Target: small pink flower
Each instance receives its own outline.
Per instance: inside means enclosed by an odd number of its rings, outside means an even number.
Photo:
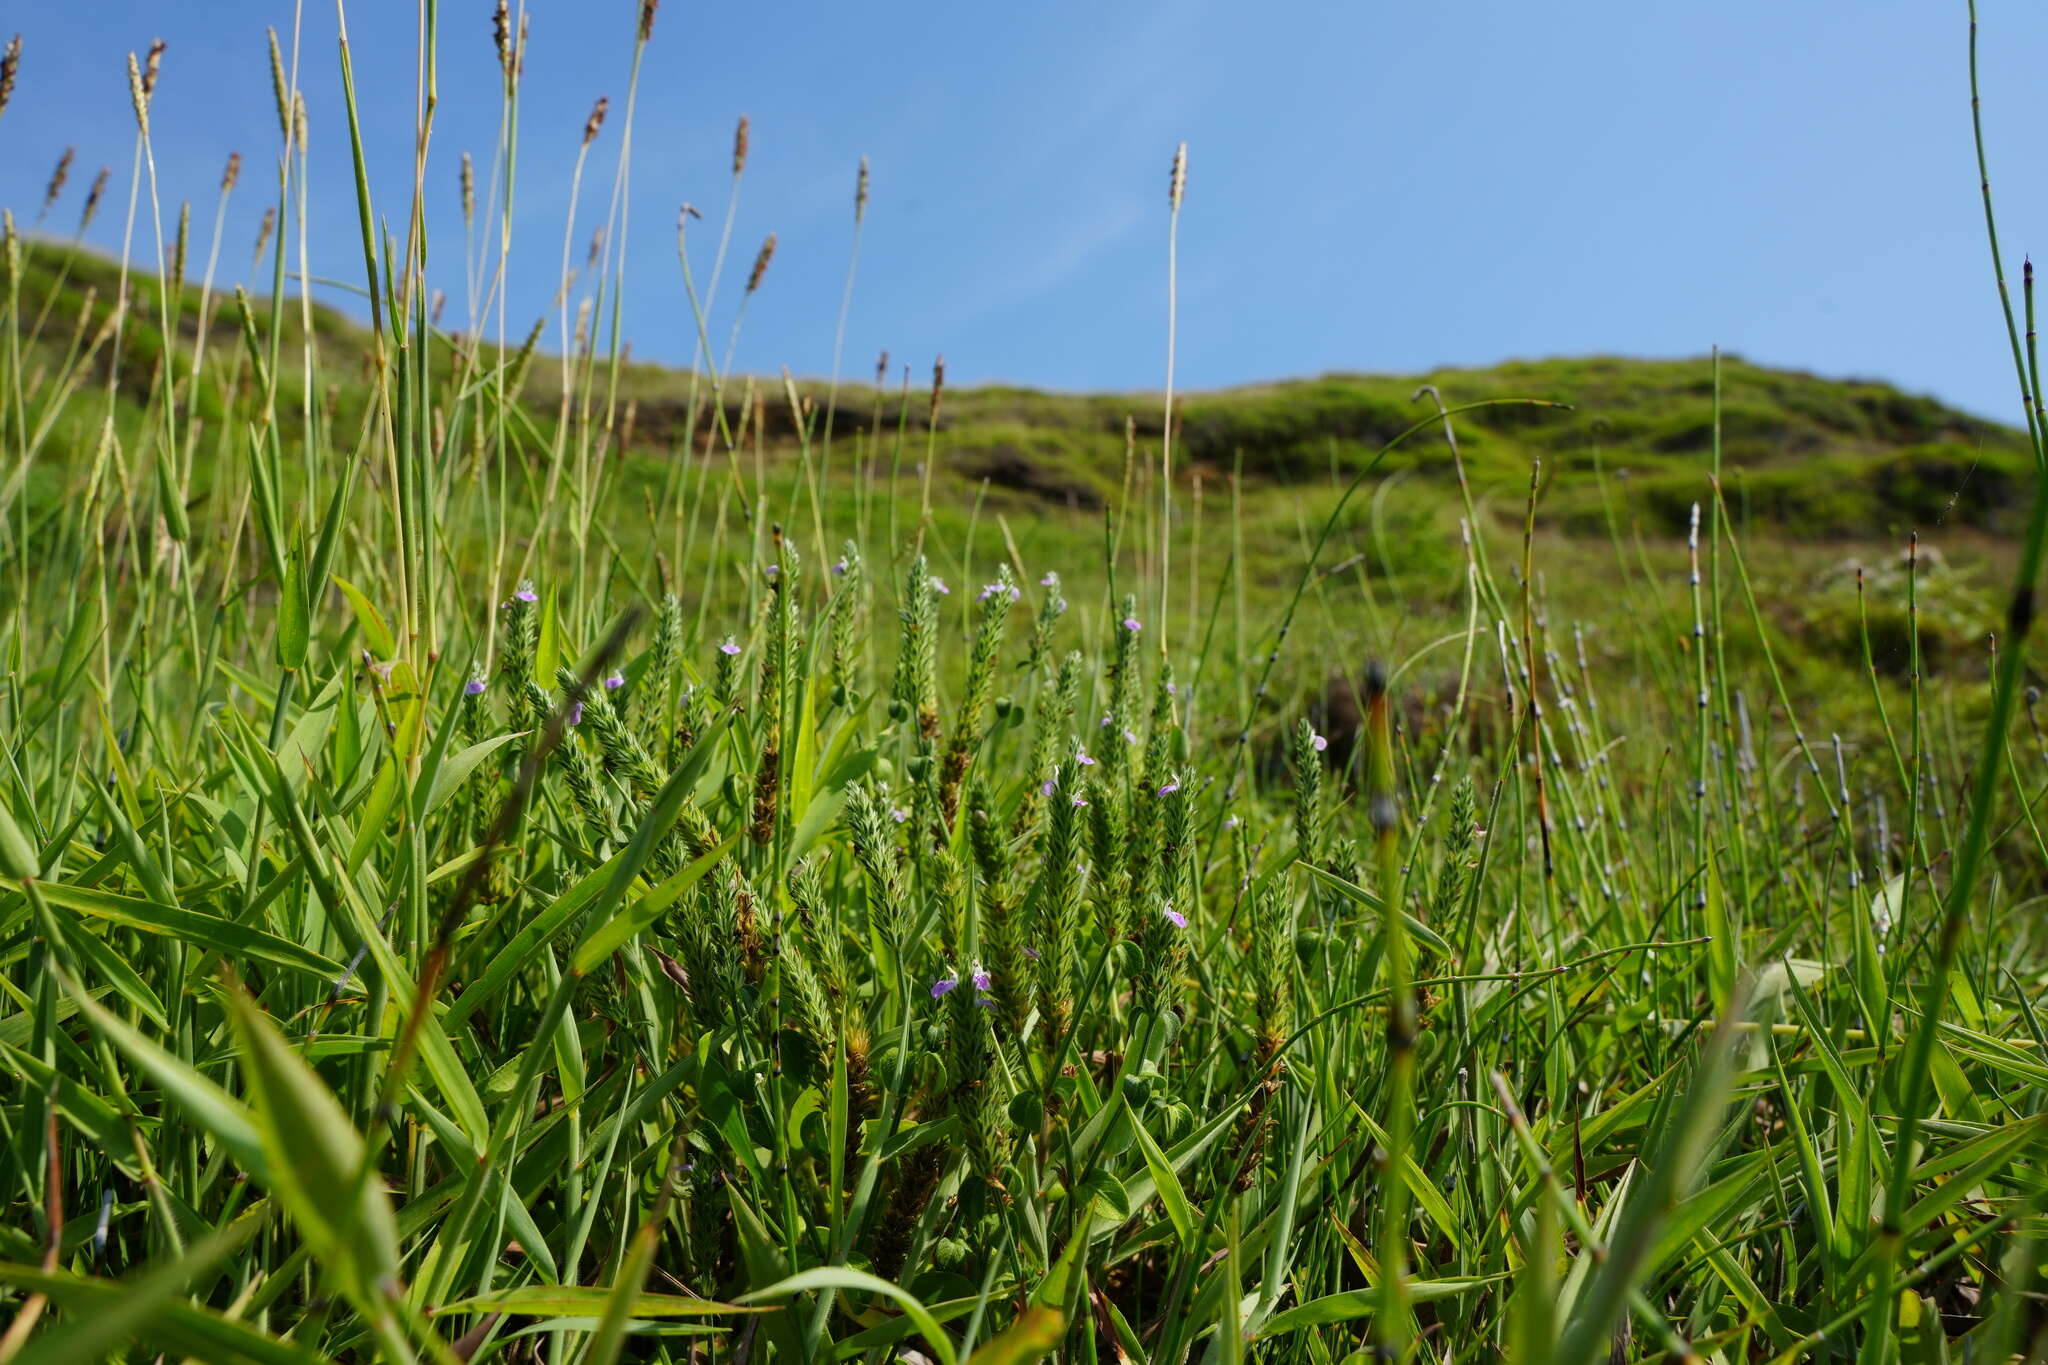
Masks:
[[[1142,630],[1142,624],[1134,617],[1125,617],[1121,623],[1122,628],[1128,632],[1135,634]]]
[[[487,690],[487,682],[482,676],[473,676],[466,681],[463,692],[470,697],[480,695]]]
[[[1083,766],[1095,766],[1096,760],[1081,750],[1077,750],[1076,757],[1076,761]]]
[[[742,652],[741,647],[732,637],[728,637],[719,645],[719,651],[723,654],[729,656],[737,656]]]
[[[1188,923],[1186,915],[1173,909],[1169,902],[1163,909],[1164,917],[1173,924],[1176,928],[1185,929]]]
[[[1076,807],[1084,807],[1089,805],[1089,802],[1083,797],[1079,795],[1075,795],[1072,799],[1072,805]]]
[[[582,724],[584,712],[584,703],[579,700],[571,703],[566,718],[568,725],[574,726]]]
[[[607,691],[615,691],[624,686],[625,680],[621,672],[614,670],[604,680],[603,685]]]
[[[976,989],[980,991],[986,991],[991,988],[992,975],[977,963],[972,974],[971,979]]]
[[[1312,735],[1311,744],[1314,750],[1318,752],[1322,752],[1326,750],[1328,746],[1328,739],[1324,736],[1318,733]]]
[[[950,590],[943,580],[935,576],[928,580],[934,591],[942,595],[950,595]]]
[[[1156,794],[1160,796],[1166,796],[1176,792],[1180,789],[1180,784],[1175,780],[1170,780],[1160,787]]]
[[[531,580],[522,580],[514,593],[515,600],[524,603],[531,604],[537,602],[538,597]]]
[[[909,817],[909,813],[906,809],[892,807],[889,813],[893,821],[900,824],[906,822]]]

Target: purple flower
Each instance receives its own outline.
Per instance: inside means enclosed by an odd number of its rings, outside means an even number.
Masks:
[[[974,1003],[977,1008],[992,1008],[995,1003],[992,998],[985,996],[977,996]]]
[[[614,670],[604,679],[603,685],[607,691],[615,691],[624,686],[625,680],[621,672]]]
[[[1041,956],[1040,952],[1036,949],[1025,945],[1022,950],[1026,956],[1035,961],[1040,960]]]
[[[978,962],[974,968],[971,978],[976,989],[980,991],[990,990],[992,977]]]
[[[521,580],[514,594],[515,601],[530,604],[537,602],[538,597],[531,580]]]
[[[1056,782],[1052,779],[1048,779],[1041,784],[1040,789],[1041,795],[1045,797],[1052,795],[1056,787]]]
[[[1137,744],[1137,737],[1133,731],[1126,729],[1122,733],[1122,737],[1127,744]]]
[[[1223,828],[1227,830],[1237,828],[1241,822],[1239,817],[1234,814],[1226,818],[1223,824]]]
[[[831,573],[836,576],[842,576],[846,573],[848,566],[848,562],[843,556],[831,566]]]
[[[1072,797],[1072,805],[1076,807],[1084,807],[1089,805],[1089,802],[1083,797],[1077,794]]]
[[[893,821],[900,824],[906,822],[909,817],[909,812],[902,808],[892,807],[889,812]]]
[[[1054,604],[1054,610],[1056,614],[1064,614],[1068,609],[1068,601],[1063,597],[1059,597]]]
[[[936,999],[941,998],[959,985],[958,978],[949,974],[940,978],[931,986],[930,991],[931,998]]]
[[[1185,929],[1188,923],[1186,915],[1173,909],[1170,903],[1164,905],[1163,912],[1165,918],[1173,924],[1176,928]]]
[[[1049,572],[1038,581],[1041,586],[1056,587],[1060,581],[1057,572]]]
[[[1098,723],[1098,728],[1107,728],[1111,722],[1111,718],[1108,714],[1104,714],[1100,719]]]
[[[764,572],[765,576],[772,580],[779,576],[780,569],[778,564],[771,563],[765,567]]]
[[[1076,756],[1076,761],[1083,766],[1092,766],[1096,764],[1096,760],[1092,757],[1086,754],[1084,750],[1077,749]]]
[[[728,656],[736,656],[742,652],[740,647],[733,638],[729,636],[719,645],[719,651]]]
[[[1176,780],[1170,780],[1158,789],[1157,795],[1162,797],[1177,792],[1180,788],[1180,783]]]
[[[571,703],[566,716],[567,724],[573,726],[580,725],[583,719],[584,705],[582,701],[578,700]]]
[[[1142,630],[1142,624],[1134,617],[1126,617],[1121,622],[1122,628],[1128,632],[1135,634]]]
[[[943,580],[935,576],[929,579],[929,582],[934,591],[942,595],[950,595],[950,590]]]
[[[464,689],[465,694],[472,697],[480,695],[487,690],[487,680],[481,676],[472,676],[465,682]]]
[[[1018,600],[1021,596],[1021,591],[1016,587],[999,582],[995,582],[984,586],[977,596],[977,601],[986,601],[992,596],[997,596],[1007,591],[1012,601]]]
[[[1326,737],[1318,733],[1312,735],[1311,744],[1314,750],[1318,752],[1322,752],[1326,750],[1328,746],[1328,741]]]

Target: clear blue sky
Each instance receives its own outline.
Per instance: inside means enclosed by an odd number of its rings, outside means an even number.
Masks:
[[[955,381],[1005,380],[1059,388],[1157,388],[1163,373],[1167,169],[1178,139],[1192,148],[1181,257],[1180,383],[1194,388],[1339,369],[1396,371],[1585,352],[1691,356],[1716,344],[1764,362],[1890,380],[2008,420],[2016,413],[1983,243],[1969,139],[1963,0],[1488,3],[1251,5],[1220,0],[1024,5],[696,5],[667,0],[646,63],[633,164],[627,332],[639,357],[687,361],[692,335],[673,254],[673,216],[684,199],[711,215],[695,235],[703,271],[726,193],[733,120],[751,115],[754,147],[740,202],[736,271],[771,230],[781,249],[748,317],[740,368],[826,374],[848,250],[856,159],[871,157],[874,189],[844,368],[861,377],[884,346],[924,377],[939,352]],[[262,30],[293,25],[285,0],[100,0],[8,6],[27,47],[17,92],[0,123],[0,201],[32,219],[56,154],[75,143],[80,163],[50,226],[68,231],[93,168],[111,163],[116,193],[93,238],[117,243],[133,143],[123,61],[158,35],[170,41],[152,120],[164,193],[209,223],[223,157],[240,148],[250,163],[231,210],[225,266],[244,277],[278,142]],[[636,0],[533,0],[511,309],[516,331],[547,308],[556,283],[569,169],[592,97],[614,98],[575,237],[578,258],[607,201]],[[2048,124],[2048,10],[2025,0],[1984,0],[1986,109],[2011,267],[2030,244],[2048,256],[2048,199],[2037,131]],[[487,162],[498,113],[489,0],[442,0],[441,97],[430,180],[435,282],[462,297],[456,164],[465,148]],[[349,15],[380,213],[402,213],[413,119],[413,6],[401,0],[355,0]],[[330,3],[306,4],[300,55],[313,132],[315,273],[361,279]]]

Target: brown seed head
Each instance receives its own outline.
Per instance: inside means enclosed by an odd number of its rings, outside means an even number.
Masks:
[[[502,73],[509,78],[513,68],[512,40],[508,0],[496,0],[493,15],[493,40]]]
[[[475,202],[474,195],[474,176],[472,159],[469,152],[462,152],[460,174],[460,188],[463,218],[466,227],[473,223]]]
[[[275,226],[276,210],[274,205],[266,208],[262,217],[254,251],[254,259],[260,264]]]
[[[770,234],[763,243],[756,257],[745,291],[750,294],[757,290],[775,252],[777,241],[775,234]]]
[[[38,220],[54,206],[68,179],[70,169],[75,156],[75,148],[67,146],[56,164],[47,186],[41,212],[38,216]]]
[[[13,92],[18,71],[22,46],[21,36],[17,32],[0,54],[0,112],[4,112]]]
[[[582,140],[583,146],[587,148],[597,136],[604,122],[608,108],[608,97],[600,96],[596,101],[586,123]]]
[[[164,39],[159,38],[154,40],[149,48],[142,75],[142,89],[145,99],[152,98],[160,70],[163,54],[167,45]]]
[[[945,383],[945,361],[942,353],[934,361],[929,420],[932,425],[936,425]]]
[[[242,160],[240,151],[231,151],[225,166],[220,188],[223,195],[231,191],[238,181]]]
[[[889,363],[889,352],[884,348],[879,355],[876,368],[876,384],[879,389],[885,384]]]
[[[530,14],[522,14],[519,29],[518,38],[514,53],[513,76],[515,80],[523,76],[524,61],[530,30]]]
[[[170,278],[172,282],[182,283],[186,276],[190,238],[190,202],[184,200],[181,204],[176,234]]]
[[[856,201],[856,225],[860,224],[863,219],[869,196],[870,175],[868,159],[864,156],[860,160],[857,180]]]
[[[439,328],[447,300],[447,296],[445,290],[437,288],[433,291],[430,315],[430,324],[435,328]]]
[[[749,118],[743,114],[739,118],[735,133],[733,163],[733,172],[736,177],[742,172],[748,155],[750,140]]]
[[[307,106],[302,90],[293,92],[293,127],[299,152],[303,155],[309,149],[309,136]]]
[[[99,169],[89,189],[82,211],[79,227],[80,234],[88,229],[95,216],[109,179],[110,169],[104,166]]]
[[[1173,159],[1170,177],[1170,208],[1177,213],[1182,205],[1186,181],[1187,144],[1183,141],[1178,146]]]
[[[601,224],[594,229],[588,252],[586,262],[586,271],[596,267],[602,251],[605,239],[605,226]]]
[[[639,19],[638,37],[640,42],[645,43],[651,38],[659,0],[642,0]]]

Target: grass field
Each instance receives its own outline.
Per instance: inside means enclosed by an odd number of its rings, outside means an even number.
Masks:
[[[0,1309],[0,1361],[1349,1361],[1995,1361],[2048,1358],[2047,738],[2026,634],[2043,548],[2044,419],[2007,429],[1892,390],[1713,359],[1547,361],[1407,377],[1343,376],[1172,398],[950,388],[890,371],[842,385],[627,363],[621,272],[601,249],[565,280],[558,318],[505,319],[495,288],[504,204],[464,204],[473,256],[451,284],[420,265],[424,183],[376,186],[395,236],[364,205],[362,317],[310,302],[303,121],[280,66],[277,182],[222,190],[276,196],[255,279],[237,287],[148,158],[157,53],[134,69],[138,254],[116,262],[7,224],[0,320]],[[716,360],[773,274],[695,224],[672,282]],[[505,139],[477,175],[504,184],[517,121],[518,38],[503,26]],[[2030,266],[2010,330],[2022,388],[2036,393]],[[565,242],[607,221],[594,184]]]

